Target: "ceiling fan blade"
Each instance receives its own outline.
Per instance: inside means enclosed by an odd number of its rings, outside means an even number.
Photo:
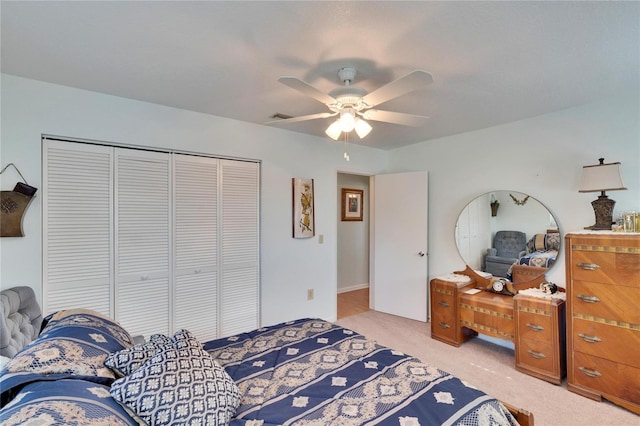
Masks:
[[[387,101],[405,94],[411,91],[416,90],[433,82],[433,78],[430,73],[420,70],[416,70],[408,74],[383,86],[364,96],[362,100],[371,107],[378,105]]]
[[[305,82],[295,77],[282,77],[277,80],[283,84],[308,96],[319,101],[324,104],[332,104],[336,102],[336,99],[325,93],[319,90]]]
[[[369,120],[385,122],[416,127],[422,126],[430,117],[417,115],[381,110],[372,109],[364,111],[361,115],[366,119]]]
[[[265,125],[276,124],[286,124],[310,120],[328,118],[337,115],[337,113],[322,112],[324,113],[319,113],[297,117],[293,117],[285,119],[280,119],[264,123]]]

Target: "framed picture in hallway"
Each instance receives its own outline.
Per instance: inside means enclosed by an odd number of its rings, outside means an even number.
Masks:
[[[363,190],[342,188],[342,197],[341,220],[344,221],[363,221]]]

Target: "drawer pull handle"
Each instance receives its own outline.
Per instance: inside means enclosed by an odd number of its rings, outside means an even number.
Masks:
[[[444,329],[447,329],[451,327],[447,324],[447,323],[439,322],[439,326]]]
[[[585,375],[596,378],[602,376],[602,374],[596,370],[592,370],[581,366],[577,368],[585,374]]]
[[[586,335],[582,333],[579,333],[578,336],[588,343],[596,343],[601,342],[601,339],[596,336],[592,336]]]
[[[590,303],[596,303],[600,301],[600,299],[595,296],[590,296],[579,294],[576,297],[580,299],[585,302]]]
[[[586,270],[590,270],[592,271],[596,270],[600,268],[599,265],[591,263],[578,263],[577,266],[582,269]]]
[[[537,332],[545,330],[544,329],[544,327],[540,325],[527,323],[526,326],[532,330]]]
[[[446,302],[441,300],[440,302],[439,300],[439,305],[443,307],[449,307],[450,305]]]
[[[543,359],[546,357],[543,353],[532,351],[534,350],[527,350],[528,354],[534,358],[539,359]]]

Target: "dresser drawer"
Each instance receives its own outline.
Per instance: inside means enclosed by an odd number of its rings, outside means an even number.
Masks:
[[[574,279],[570,293],[573,315],[577,313],[598,318],[640,325],[640,288],[619,287],[606,284],[575,280]]]
[[[553,321],[551,315],[544,315],[527,312],[526,309],[518,309],[518,336],[522,339],[528,339],[542,341],[550,341],[553,336]]]
[[[618,247],[608,248],[604,248],[599,246],[583,245],[572,245],[572,247],[584,247],[593,248],[593,250],[574,249],[571,255],[571,264],[567,266],[571,268],[572,279],[578,280],[611,284],[628,287],[640,288],[640,251],[636,248],[622,248]],[[621,252],[606,252],[597,250],[607,250],[605,249],[617,250],[621,250]],[[632,252],[622,252],[628,250]]]
[[[541,370],[553,372],[555,364],[554,353],[557,350],[551,341],[543,342],[543,341],[527,339],[519,339],[517,350],[517,358],[519,363],[523,363],[530,367],[533,367]]]
[[[599,391],[604,394],[608,394],[636,404],[640,404],[640,369],[611,361],[579,352],[573,352],[573,358],[574,360],[571,373],[574,380],[569,382],[595,390]]]
[[[640,330],[635,330],[628,328],[590,321],[574,318],[572,330],[573,346],[574,350],[587,354],[607,359],[640,368],[640,354],[637,349],[640,348]]]

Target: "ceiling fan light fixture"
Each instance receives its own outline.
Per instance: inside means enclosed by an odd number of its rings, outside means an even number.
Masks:
[[[341,120],[336,120],[327,128],[325,132],[328,136],[334,140],[338,140],[342,132],[340,121]]]
[[[360,118],[356,118],[355,125],[355,130],[361,140],[371,132],[372,128],[370,124],[364,120]]]
[[[344,132],[349,132],[353,130],[355,126],[355,114],[352,108],[346,108],[340,113],[340,117],[339,121],[340,125],[340,129]]]

